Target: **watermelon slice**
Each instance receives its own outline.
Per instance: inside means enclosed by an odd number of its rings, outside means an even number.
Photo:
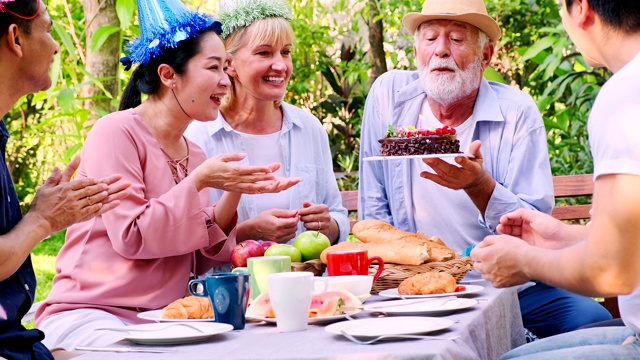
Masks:
[[[256,299],[252,300],[250,305],[246,311],[246,315],[252,317],[265,318],[269,318],[273,311],[273,310],[269,296],[268,292],[262,292]]]
[[[347,307],[352,309],[358,307],[363,304],[356,296],[345,290],[339,290],[337,291],[331,291],[312,296],[309,313],[309,317],[325,317],[337,315],[344,313],[340,308]],[[268,293],[264,292],[251,302],[251,304],[245,314],[250,317],[263,318],[274,318],[274,313]]]
[[[337,291],[330,291],[313,296],[310,307],[310,312],[315,311],[317,317],[325,317],[337,315],[344,313],[341,309],[343,307],[355,308],[363,304],[361,302],[356,296],[345,290],[339,290]]]

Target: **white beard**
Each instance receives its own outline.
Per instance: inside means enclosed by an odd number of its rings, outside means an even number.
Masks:
[[[461,71],[455,62],[452,58],[441,58],[433,57],[428,67],[418,62],[420,82],[427,95],[439,103],[445,106],[449,105],[467,96],[478,89],[480,80],[482,73],[481,62],[481,58],[479,55],[467,68],[465,71]],[[444,68],[454,69],[454,73],[437,74],[430,71],[435,68]]]

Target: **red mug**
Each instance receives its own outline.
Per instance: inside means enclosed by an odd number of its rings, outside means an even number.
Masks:
[[[379,256],[368,257],[368,252],[365,250],[343,250],[341,251],[335,251],[327,253],[327,268],[329,276],[352,275],[368,275],[369,267],[372,261],[377,261],[378,265],[378,270],[374,276],[373,283],[377,280],[384,268],[384,262]]]

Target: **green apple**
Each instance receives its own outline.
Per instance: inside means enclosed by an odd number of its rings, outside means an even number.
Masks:
[[[291,262],[301,262],[302,258],[301,252],[298,249],[291,245],[285,244],[274,244],[267,248],[263,256],[288,256],[291,258]]]
[[[320,258],[320,253],[331,245],[330,241],[326,235],[318,231],[305,231],[296,237],[292,245],[299,250],[302,255],[302,260],[306,261]]]

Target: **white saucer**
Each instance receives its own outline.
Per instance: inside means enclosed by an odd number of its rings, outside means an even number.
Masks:
[[[233,326],[229,324],[211,322],[205,323],[188,323],[188,326],[180,326],[180,323],[156,323],[125,326],[116,329],[123,331],[110,331],[114,334],[122,335],[123,338],[139,344],[154,345],[164,345],[183,344],[196,342],[207,339],[215,335],[233,330]]]
[[[378,312],[382,312],[388,315],[428,315],[433,316],[449,314],[457,310],[469,308],[475,306],[478,302],[477,300],[465,298],[457,298],[449,299],[433,298],[431,299],[415,299],[387,301],[378,302],[370,304],[364,306],[364,310]]]
[[[317,324],[347,319],[346,318],[347,315],[355,315],[362,310],[354,310],[356,311],[351,311],[344,314],[337,315],[324,317],[316,317],[308,319],[308,324]],[[263,321],[269,323],[276,324],[276,318],[268,318],[253,316],[247,314],[245,318],[258,321]]]
[[[481,291],[485,288],[482,286],[468,284],[470,285],[465,284],[465,290],[457,292],[449,293],[434,294],[420,295],[403,295],[399,294],[397,288],[389,289],[384,290],[379,293],[380,296],[386,297],[406,299],[421,298],[431,298],[447,296],[457,296],[476,293]]]
[[[474,156],[470,154],[462,153],[450,153],[448,154],[437,154],[415,155],[389,156],[374,156],[363,158],[364,161],[388,160],[405,159],[416,159],[433,158],[448,159],[452,160],[454,158],[458,156],[463,156],[469,158],[473,158]]]
[[[445,329],[453,325],[453,321],[443,318],[419,317],[400,316],[400,317],[369,318],[363,319],[359,319],[331,324],[325,327],[325,331],[333,334],[342,335],[342,331],[362,340],[385,335],[399,335],[420,334]]]
[[[154,310],[138,313],[137,316],[142,319],[154,321],[159,322],[215,322],[215,319],[211,318],[203,319],[172,319],[162,318],[161,314],[162,310]]]

